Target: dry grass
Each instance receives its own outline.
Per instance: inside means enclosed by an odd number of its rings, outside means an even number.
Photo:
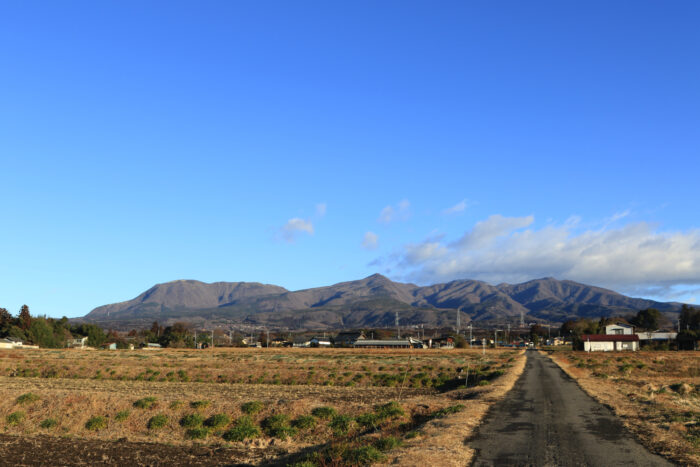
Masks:
[[[460,403],[469,407],[464,413],[483,413],[494,395],[519,367],[518,353],[511,351],[488,351],[484,357],[480,351],[458,350],[447,351],[323,349],[217,349],[205,351],[180,350],[146,351],[13,350],[0,353],[0,380],[0,425],[5,433],[24,436],[46,435],[101,440],[122,439],[191,446],[187,429],[178,423],[183,416],[196,412],[204,419],[216,414],[224,414],[234,422],[243,415],[241,404],[261,400],[264,408],[253,416],[253,422],[259,425],[269,416],[283,414],[292,420],[300,416],[308,416],[314,407],[331,406],[341,415],[352,418],[372,412],[376,406],[393,401],[399,402],[404,414],[384,420],[371,430],[362,429],[355,421],[348,436],[335,434],[327,421],[319,421],[314,428],[300,429],[286,441],[265,435],[240,442],[225,442],[222,437],[224,428],[210,430],[198,443],[244,448],[250,453],[249,459],[261,459],[260,453],[272,445],[283,452],[292,453],[328,443],[371,443],[377,436],[390,435],[402,438],[419,427],[422,439],[439,439],[433,426],[465,415],[460,413],[422,424],[442,409]],[[468,367],[471,372],[470,385],[481,381],[493,381],[492,385],[469,389],[452,390],[465,382],[456,379],[458,369]],[[25,413],[24,420],[14,425],[2,423],[7,415],[20,410]],[[91,430],[85,426],[92,417],[105,417],[106,427]],[[150,419],[162,414],[168,419],[162,429],[148,428]],[[146,397],[156,398],[153,406],[145,409],[133,406],[135,401]],[[28,393],[35,394],[39,399],[29,401],[18,402],[18,397]],[[455,397],[464,397],[467,391],[476,399],[460,401]],[[191,403],[195,401],[209,401],[196,409]],[[56,420],[49,425],[41,423],[48,419]]]
[[[551,358],[591,396],[612,408],[625,424],[650,450],[685,465],[700,465],[700,352],[674,352],[590,353],[566,351],[557,351],[550,354]]]
[[[405,448],[396,452],[391,463],[404,466],[422,466],[429,465],[452,466],[461,466],[468,465],[473,457],[475,451],[469,447],[466,440],[472,436],[476,428],[480,425],[488,410],[493,404],[502,398],[514,385],[519,376],[523,373],[526,361],[525,351],[521,351],[506,375],[498,379],[494,384],[458,391],[451,395],[456,404],[464,404],[464,409],[447,417],[434,419],[426,423],[424,427],[417,432],[417,436],[406,444]]]

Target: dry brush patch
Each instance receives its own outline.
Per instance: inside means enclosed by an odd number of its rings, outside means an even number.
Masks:
[[[648,449],[684,465],[700,465],[700,354],[696,352],[645,351],[630,353],[591,353],[567,351],[550,352],[549,356],[591,396],[610,407],[620,417],[627,428],[636,435]]]
[[[462,404],[476,411],[488,398],[457,400],[463,393],[465,369],[469,372],[468,384],[479,389],[468,389],[470,398],[494,392],[517,366],[517,351],[488,351],[484,357],[478,351],[383,351],[284,349],[218,349],[214,351],[111,352],[83,351],[13,351],[0,354],[0,386],[0,425],[6,434],[27,437],[46,436],[93,440],[119,440],[185,446],[196,444],[223,446],[237,451],[237,461],[260,462],[266,449],[273,449],[277,456],[305,459],[305,450],[317,455],[308,461],[321,465],[330,462],[359,463],[380,461],[404,442],[409,448],[417,428],[428,437],[432,420],[449,421],[451,407]],[[325,418],[313,414],[318,407],[331,407],[335,413]],[[229,382],[249,379],[250,375],[269,375],[252,383]],[[313,371],[314,379],[287,380]],[[325,385],[314,384],[317,377],[333,383]],[[5,418],[19,412],[9,424]],[[258,405],[259,411],[248,408]]]

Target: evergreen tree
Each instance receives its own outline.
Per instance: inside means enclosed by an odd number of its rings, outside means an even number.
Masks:
[[[32,321],[28,306],[26,304],[21,307],[20,312],[18,317],[19,321],[19,325],[22,330],[25,331],[29,330]]]

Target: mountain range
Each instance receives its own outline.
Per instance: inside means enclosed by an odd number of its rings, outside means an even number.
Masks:
[[[478,280],[459,280],[427,286],[395,282],[377,273],[366,278],[323,287],[293,291],[275,285],[247,282],[224,282],[206,283],[194,280],[179,280],[156,285],[132,300],[98,307],[79,320],[119,329],[148,325],[157,320],[162,324],[185,321],[208,325],[237,324],[258,325],[282,329],[332,329],[393,326],[398,311],[402,326],[422,324],[427,327],[455,326],[457,308],[461,309],[460,321],[464,325],[473,322],[482,326],[491,326],[509,323],[516,325],[523,315],[526,322],[559,323],[569,319],[625,316],[646,308],[655,308],[673,319],[682,304],[628,297],[611,290],[570,281],[547,278],[533,280],[519,284],[492,285]]]

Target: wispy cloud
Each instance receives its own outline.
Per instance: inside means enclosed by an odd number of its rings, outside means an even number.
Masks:
[[[325,203],[318,203],[316,206],[316,212],[317,216],[322,217],[326,215],[327,209],[327,203],[323,202]]]
[[[467,209],[470,204],[467,199],[464,199],[453,206],[443,210],[442,213],[446,215],[452,215],[459,214],[463,212]]]
[[[313,225],[310,221],[299,218],[293,218],[288,220],[281,230],[282,236],[284,240],[290,243],[294,242],[300,234],[305,234],[314,235],[314,229]]]
[[[578,220],[560,225],[549,225],[538,229],[533,227],[534,216],[508,217],[494,215],[477,223],[454,242],[432,239],[404,246],[399,256],[388,261],[407,278],[420,282],[437,282],[459,278],[481,279],[492,283],[525,281],[533,278],[549,276],[609,287],[621,291],[653,291],[656,296],[671,296],[675,286],[700,284],[700,230],[663,232],[644,222],[596,230],[577,231]]]
[[[362,247],[367,250],[375,250],[378,246],[379,236],[373,232],[369,231],[365,233],[362,242]]]
[[[396,221],[402,221],[407,220],[410,216],[410,202],[404,199],[395,206],[389,205],[382,209],[379,218],[379,222],[387,224]]]

